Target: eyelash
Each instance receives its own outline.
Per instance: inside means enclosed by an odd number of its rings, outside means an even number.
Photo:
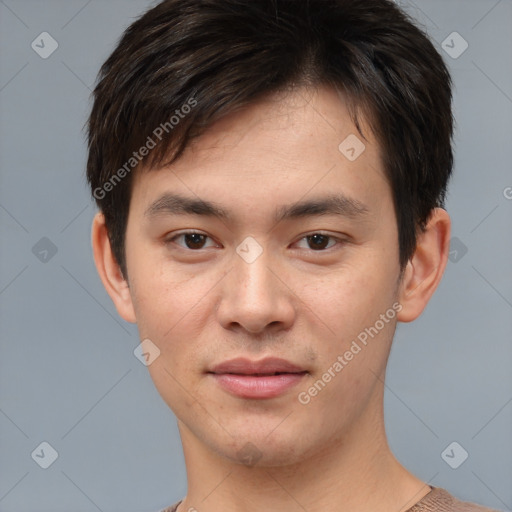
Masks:
[[[319,235],[335,241],[337,242],[330,247],[318,250],[310,249],[312,253],[321,253],[326,252],[333,248],[336,245],[340,246],[345,244],[347,240],[336,237],[335,236],[320,232],[313,232],[303,236],[295,243],[300,242],[314,236],[315,235]],[[203,236],[207,238],[211,239],[211,237],[202,232],[194,231],[186,231],[176,234],[169,238],[165,240],[166,244],[174,243],[177,238],[195,234]],[[180,248],[186,251],[195,252],[199,252],[205,248],[195,249],[191,249],[177,244]]]

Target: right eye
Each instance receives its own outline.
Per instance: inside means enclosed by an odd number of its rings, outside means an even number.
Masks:
[[[175,243],[182,248],[191,250],[192,251],[196,251],[205,248],[205,241],[211,237],[203,233],[192,231],[180,232],[182,233],[175,234],[171,237],[166,238],[166,243]],[[183,241],[184,245],[175,241],[180,239],[184,240]]]

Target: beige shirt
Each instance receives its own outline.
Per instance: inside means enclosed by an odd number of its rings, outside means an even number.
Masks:
[[[410,508],[407,512],[498,512],[498,511],[475,504],[458,500],[442,488],[431,487],[433,489],[418,502]],[[161,512],[175,512],[181,501],[160,511]]]

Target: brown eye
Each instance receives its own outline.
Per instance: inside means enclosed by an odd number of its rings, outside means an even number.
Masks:
[[[308,236],[306,238],[311,249],[316,250],[321,250],[326,248],[331,237],[327,235],[319,234],[316,234]]]
[[[303,244],[301,248],[299,244],[299,248],[310,250],[318,252],[325,252],[333,247],[337,245],[343,245],[344,240],[327,234],[321,233],[313,233],[313,234],[304,236],[296,243]]]
[[[189,249],[200,249],[203,247],[205,240],[206,236],[201,234],[195,233],[190,233],[192,234],[187,234],[183,235],[186,244]]]
[[[199,250],[205,248],[206,241],[211,237],[204,234],[195,232],[183,232],[172,237],[167,240],[167,243],[175,243],[181,247],[185,249],[195,250]],[[183,243],[178,242],[176,241],[182,239]]]

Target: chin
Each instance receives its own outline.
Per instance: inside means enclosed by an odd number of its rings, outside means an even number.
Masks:
[[[284,443],[280,445],[272,444],[264,444],[259,440],[252,441],[248,440],[244,440],[236,444],[236,448],[227,452],[224,446],[222,455],[232,463],[250,468],[259,467],[279,467],[293,465],[301,462],[305,457],[304,453],[293,442],[289,443]]]
[[[284,430],[279,437],[276,431],[272,432],[275,426],[269,429],[249,430],[242,432],[231,432],[235,438],[226,439],[213,441],[211,447],[220,455],[230,462],[248,467],[274,467],[292,465],[300,462],[307,457],[307,452],[314,452],[314,446],[304,446],[304,437],[289,430]]]

